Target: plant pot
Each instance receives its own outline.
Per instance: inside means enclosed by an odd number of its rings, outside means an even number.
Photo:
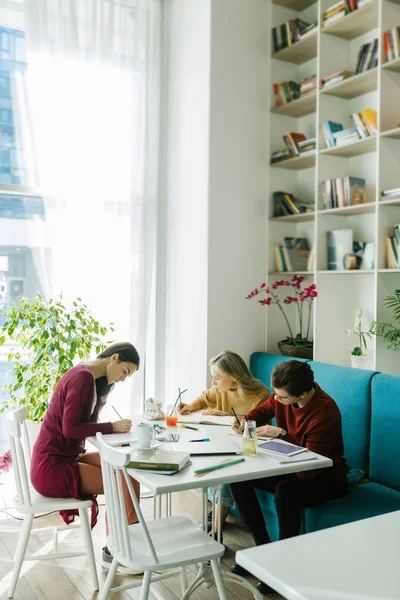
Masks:
[[[351,367],[354,368],[363,369],[367,369],[368,367],[368,355],[366,354],[365,354],[357,356],[358,355],[351,355]]]
[[[296,346],[285,341],[280,341],[277,345],[282,355],[289,356],[297,358],[309,359],[313,360],[313,345],[309,346]]]

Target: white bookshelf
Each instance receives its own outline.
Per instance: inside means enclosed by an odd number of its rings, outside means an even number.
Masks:
[[[381,196],[381,190],[400,187],[400,58],[387,63],[382,48],[384,31],[400,24],[400,0],[373,0],[338,21],[324,26],[321,15],[336,2],[332,0],[271,0],[270,5],[271,29],[297,16],[308,22],[318,21],[317,31],[303,40],[275,53],[270,50],[270,108],[268,122],[269,154],[284,147],[283,136],[290,132],[304,133],[307,138],[317,137],[317,152],[268,165],[267,187],[268,209],[267,236],[267,269],[268,285],[276,280],[289,279],[296,273],[278,273],[273,249],[285,236],[306,237],[316,253],[314,271],[296,272],[304,276],[306,285],[316,283],[319,296],[314,303],[313,326],[314,360],[350,366],[350,350],[358,344],[356,336],[346,337],[344,331],[353,326],[354,309],[363,309],[363,330],[367,330],[371,320],[391,319],[391,313],[383,307],[382,299],[400,287],[400,269],[387,269],[385,238],[394,234],[392,225],[400,223],[400,196],[387,198]],[[324,77],[342,69],[352,70],[360,45],[379,39],[379,65],[375,68],[325,88],[319,83],[316,93],[276,108],[271,84],[293,80],[299,82],[316,73],[318,83]],[[336,229],[353,229],[353,240],[375,243],[375,264],[373,269],[330,271],[327,262],[327,232]],[[327,120],[343,123],[344,127],[352,127],[350,113],[373,108],[378,112],[378,135],[341,147],[327,148],[321,129],[322,123]],[[364,204],[327,210],[323,209],[321,184],[324,180],[348,176],[366,179],[366,200]],[[272,193],[281,189],[302,199],[314,202],[314,212],[273,218]],[[369,368],[400,375],[400,362],[397,354],[386,349],[386,344],[374,337],[368,342]],[[266,348],[268,352],[278,353],[277,342],[287,336],[286,326],[276,306],[270,306],[266,309]],[[291,304],[286,310],[296,330],[296,309]]]

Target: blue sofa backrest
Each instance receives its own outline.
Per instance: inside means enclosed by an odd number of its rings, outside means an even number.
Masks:
[[[262,381],[271,392],[271,375],[274,368],[280,363],[288,360],[292,360],[294,358],[287,356],[277,355],[259,352],[251,354],[250,361],[250,369],[254,377]],[[304,359],[295,359],[300,360],[304,361]]]
[[[383,374],[376,374],[372,380],[372,400],[371,433],[370,479],[400,492],[400,377]]]
[[[370,425],[371,419],[371,382],[377,372],[338,366],[314,361],[310,361],[309,363],[314,372],[315,382],[335,400],[341,412],[342,418],[342,427],[344,443],[344,451],[347,462],[350,468],[362,469],[367,477],[369,476]]]

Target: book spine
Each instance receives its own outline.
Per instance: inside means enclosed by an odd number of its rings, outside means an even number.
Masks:
[[[179,465],[175,463],[159,463],[151,462],[153,463],[146,462],[136,461],[132,461],[128,463],[127,468],[154,470],[175,471],[179,470]]]

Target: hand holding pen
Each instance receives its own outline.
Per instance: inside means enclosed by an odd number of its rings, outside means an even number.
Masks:
[[[233,413],[235,417],[235,419],[232,424],[232,428],[236,433],[241,434],[242,434],[244,430],[245,420],[246,420],[244,414],[242,417],[242,421],[239,420],[239,417],[234,408],[232,406],[231,410]]]
[[[113,429],[113,433],[126,433],[130,431],[132,426],[132,421],[129,419],[123,419],[114,406],[112,406],[113,409],[116,413],[119,416],[120,420],[112,423]]]

